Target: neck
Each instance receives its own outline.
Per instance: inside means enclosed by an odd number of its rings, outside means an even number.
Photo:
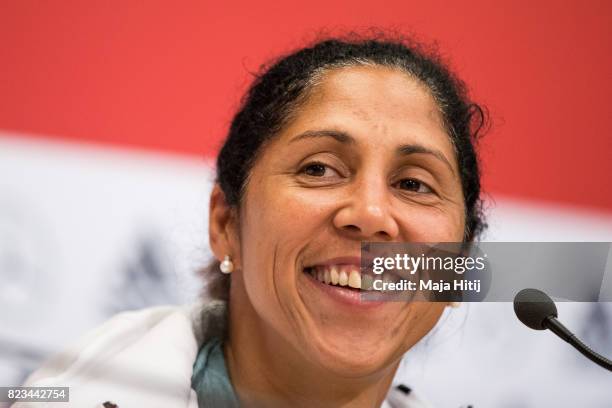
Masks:
[[[380,407],[386,396],[399,362],[383,371],[369,376],[354,378],[342,377],[306,359],[301,352],[287,342],[274,330],[261,320],[244,294],[236,296],[230,295],[230,299],[242,299],[242,301],[230,301],[229,314],[229,334],[224,346],[224,352],[229,374],[241,406],[252,408],[267,407],[360,407],[366,408]]]

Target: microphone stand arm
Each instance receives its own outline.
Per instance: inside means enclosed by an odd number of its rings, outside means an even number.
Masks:
[[[612,372],[612,361],[594,351],[588,346],[580,340],[553,316],[548,316],[543,323],[545,327],[553,332],[576,349],[582,354],[589,359],[600,366]]]

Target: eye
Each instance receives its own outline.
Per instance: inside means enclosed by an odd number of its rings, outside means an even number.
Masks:
[[[402,179],[398,184],[400,189],[425,194],[433,192],[431,188],[427,185],[419,180],[413,179]]]
[[[330,167],[325,164],[318,162],[314,162],[308,164],[301,168],[299,172],[313,177],[329,177],[334,175],[326,175],[327,173],[332,172],[338,175],[338,173]]]

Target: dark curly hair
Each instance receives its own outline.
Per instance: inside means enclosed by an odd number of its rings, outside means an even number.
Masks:
[[[306,101],[310,92],[329,70],[354,66],[379,66],[401,70],[426,86],[438,105],[446,129],[455,151],[461,179],[466,211],[466,224],[463,241],[471,241],[477,238],[485,226],[481,197],[480,169],[476,146],[481,132],[487,123],[485,112],[480,106],[469,99],[465,84],[449,71],[436,52],[426,51],[423,45],[407,39],[361,38],[355,35],[345,37],[320,40],[311,45],[279,58],[268,66],[264,66],[243,98],[240,108],[232,120],[228,135],[218,155],[216,179],[225,195],[228,205],[239,208],[247,185],[250,171],[267,142],[276,136],[291,119],[302,103]]]

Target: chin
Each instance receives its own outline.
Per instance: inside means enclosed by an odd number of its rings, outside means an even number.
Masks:
[[[336,341],[328,340],[317,350],[312,350],[318,354],[315,358],[325,368],[339,376],[347,378],[363,377],[373,375],[382,371],[396,363],[404,352],[398,350],[394,351],[390,344],[385,344],[388,339],[383,337],[377,342],[368,342],[358,341],[352,342],[346,338]]]

